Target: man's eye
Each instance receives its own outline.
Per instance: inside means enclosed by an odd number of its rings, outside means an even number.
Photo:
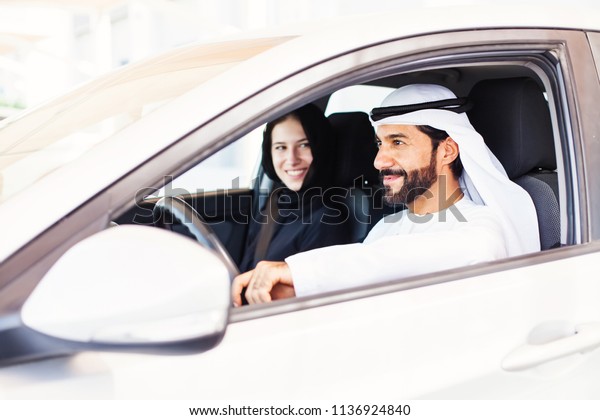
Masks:
[[[382,143],[380,142],[382,141],[376,140],[375,143],[377,148],[380,148]]]
[[[394,140],[393,144],[397,146],[400,145],[404,144],[404,142],[400,140]]]

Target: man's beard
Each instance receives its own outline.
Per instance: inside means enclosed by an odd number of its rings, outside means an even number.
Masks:
[[[433,184],[438,179],[437,170],[437,166],[435,158],[435,153],[432,152],[431,160],[429,165],[424,167],[407,172],[402,169],[395,170],[389,169],[384,169],[380,171],[380,177],[383,183],[383,177],[387,175],[396,175],[404,177],[403,185],[398,192],[394,193],[390,186],[385,186],[385,194],[384,199],[388,205],[409,204],[413,202],[418,197],[426,193]]]

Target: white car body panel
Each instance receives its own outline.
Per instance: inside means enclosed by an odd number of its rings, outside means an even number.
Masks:
[[[12,398],[232,399],[318,399],[324,396],[331,400],[360,401],[432,398],[534,399],[539,398],[600,398],[600,390],[581,378],[600,370],[600,351],[593,351],[518,372],[508,372],[501,369],[502,361],[511,351],[525,344],[532,330],[543,323],[552,322],[547,334],[564,334],[566,325],[600,321],[600,308],[597,304],[600,286],[587,268],[598,264],[596,253],[575,258],[558,260],[544,264],[363,299],[231,324],[222,343],[215,349],[199,355],[181,356],[157,356],[104,353],[86,353],[71,357],[3,368],[0,372],[0,397]]]

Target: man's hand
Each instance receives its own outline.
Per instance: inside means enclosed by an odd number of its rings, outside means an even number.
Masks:
[[[238,307],[242,305],[241,293],[244,287],[247,287],[245,296],[249,304],[269,302],[273,299],[294,296],[293,289],[293,282],[288,265],[284,262],[276,262],[262,261],[257,264],[255,269],[241,274],[235,277],[232,286],[232,298],[234,306]]]

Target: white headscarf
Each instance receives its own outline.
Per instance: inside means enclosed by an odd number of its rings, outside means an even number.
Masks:
[[[538,223],[535,207],[528,193],[509,179],[502,165],[485,144],[483,138],[472,126],[466,114],[440,109],[424,109],[403,114],[390,116],[371,123],[375,128],[381,125],[427,125],[447,132],[452,139],[458,144],[460,157],[464,170],[459,182],[464,195],[477,204],[484,204],[493,210],[502,222],[509,256],[519,255],[540,250]],[[450,90],[439,85],[415,84],[399,88],[386,97],[380,107],[409,105],[457,98]]]

